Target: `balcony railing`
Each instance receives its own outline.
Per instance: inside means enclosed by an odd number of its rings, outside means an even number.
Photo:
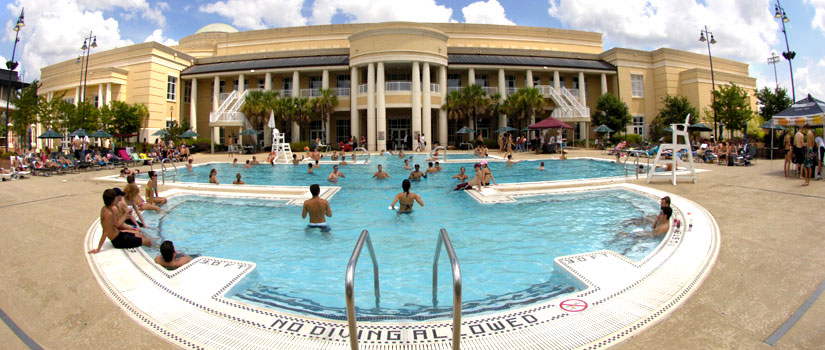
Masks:
[[[492,87],[486,86],[488,87],[482,87],[482,88],[488,96],[498,93],[498,88],[496,87]]]
[[[411,91],[412,89],[411,81],[389,81],[385,83],[385,90],[388,91]]]
[[[350,96],[351,92],[351,89],[349,88],[331,88],[332,91],[334,95],[339,96]]]
[[[549,97],[551,94],[551,90],[553,87],[549,85],[537,85],[533,86],[540,92],[540,94],[544,96],[545,97]]]
[[[218,104],[223,104],[224,100],[225,102],[226,100],[232,92],[227,92],[225,93],[220,93],[219,96]]]
[[[455,91],[460,91],[464,88],[461,86],[448,86],[447,89],[447,93],[449,93]]]
[[[507,87],[505,91],[507,96],[514,94],[517,92],[518,88],[514,87]]]
[[[280,97],[291,97],[292,95],[292,90],[274,90],[277,91]]]
[[[368,89],[368,84],[362,84],[358,85],[358,92],[359,94],[363,94],[367,93]]]
[[[320,94],[320,89],[300,89],[300,96],[303,97],[318,97],[322,94]]]
[[[440,92],[440,84],[435,83],[431,83],[430,86],[430,91],[433,92]]]

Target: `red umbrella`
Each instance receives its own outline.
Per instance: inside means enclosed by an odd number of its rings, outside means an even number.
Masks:
[[[547,118],[527,127],[530,129],[547,129],[558,128],[573,129],[573,127],[557,119],[552,117]]]

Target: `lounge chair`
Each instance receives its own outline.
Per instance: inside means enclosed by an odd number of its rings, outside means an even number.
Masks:
[[[737,158],[738,165],[749,166],[756,161],[757,148],[749,144],[746,145],[746,150],[743,150]]]
[[[135,165],[137,162],[134,157],[127,152],[127,150],[122,149],[117,151],[119,157],[121,161],[122,162],[129,165]]]

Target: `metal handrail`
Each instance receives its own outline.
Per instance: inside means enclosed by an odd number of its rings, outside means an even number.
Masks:
[[[371,156],[371,154],[363,147],[356,147],[353,151],[356,156],[355,162],[357,162],[357,153],[354,152],[361,151],[365,153],[366,153],[367,157],[364,161],[365,165]]]
[[[161,170],[162,184],[166,185],[165,184],[165,175],[167,170],[165,165],[163,164],[167,163],[171,164],[175,172],[174,176],[171,177],[175,180],[176,183],[177,169],[174,163],[170,158],[165,158],[161,160]]]
[[[461,324],[462,282],[460,265],[457,257],[446,229],[442,228],[439,232],[433,264],[433,306],[437,307],[438,269],[438,260],[440,255],[442,242],[447,252],[451,263],[453,282],[453,336],[452,349],[456,350],[460,349]],[[352,334],[352,329],[349,333]]]
[[[443,150],[443,156],[444,154],[443,160],[446,161],[447,159],[447,151],[446,147],[442,146],[437,146],[431,150],[430,154],[430,158],[434,158],[434,153],[439,150]]]
[[[367,230],[363,230],[360,235],[350,259],[347,265],[345,280],[345,289],[347,316],[351,349],[358,350],[358,341],[354,300],[354,289],[355,269],[359,259],[365,241],[373,263],[374,288],[376,308],[379,308],[380,296],[378,263],[374,251],[369,234]]]

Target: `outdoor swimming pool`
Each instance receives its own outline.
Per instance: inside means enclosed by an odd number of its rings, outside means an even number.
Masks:
[[[449,263],[444,253],[440,264],[438,308],[432,306],[432,264],[437,232],[442,227],[448,230],[461,263],[464,282],[463,313],[468,315],[499,311],[539,303],[580,289],[577,282],[554,266],[553,257],[610,248],[634,260],[641,260],[659,245],[661,238],[642,238],[621,234],[646,229],[649,224],[643,218],[657,214],[658,202],[628,190],[610,190],[517,198],[517,202],[492,205],[479,203],[463,192],[445,192],[454,182],[445,174],[414,184],[412,190],[422,195],[425,204],[410,215],[398,214],[386,208],[401,184],[399,178],[382,181],[367,179],[356,181],[358,172],[351,168],[352,175],[339,183],[342,188],[330,201],[333,212],[329,234],[306,228],[306,221],[300,218],[301,208],[281,201],[185,195],[172,197],[164,215],[144,213],[149,225],[158,227],[162,238],[174,241],[178,250],[210,256],[256,262],[257,269],[226,295],[231,298],[292,313],[335,319],[346,319],[343,280],[345,267],[358,236],[363,228],[370,231],[379,263],[381,290],[381,306],[376,310],[372,287],[372,268],[365,251],[356,273],[356,303],[360,320],[440,319],[449,317],[451,300]],[[268,164],[257,169],[273,171]]]
[[[307,166],[304,161],[298,166],[279,164],[274,166],[263,164],[246,169],[242,165],[247,158],[240,158],[237,166],[233,167],[231,163],[213,163],[193,167],[193,172],[188,172],[185,167],[178,166],[176,182],[193,183],[208,183],[210,169],[216,169],[218,181],[222,184],[231,184],[239,172],[244,182],[251,185],[286,185],[307,186],[313,183],[326,184],[326,178],[332,169],[332,164],[321,164],[320,168],[315,170],[313,175],[307,175]],[[571,180],[612,177],[626,175],[625,165],[609,161],[602,161],[589,159],[545,160],[545,171],[536,170],[540,161],[522,161],[508,167],[505,162],[488,159],[489,166],[497,182],[502,183]],[[395,156],[374,156],[369,159],[370,164],[352,164],[340,166],[340,170],[348,177],[337,184],[343,187],[352,186],[370,186],[374,183],[371,177],[379,163],[394,178],[390,180],[396,188],[400,188],[400,179],[406,178],[411,170],[403,169],[404,161]],[[473,162],[482,159],[467,159],[467,163],[442,163],[443,171],[432,176],[422,183],[427,185],[444,186],[445,190],[450,184],[454,187],[457,182],[449,178],[458,173],[460,167],[465,167],[468,175],[473,177]],[[423,172],[427,167],[427,156],[415,155],[409,165],[419,164]],[[138,179],[147,179],[146,174],[141,174]],[[448,159],[460,159],[448,155]],[[635,174],[630,170],[629,175]]]

